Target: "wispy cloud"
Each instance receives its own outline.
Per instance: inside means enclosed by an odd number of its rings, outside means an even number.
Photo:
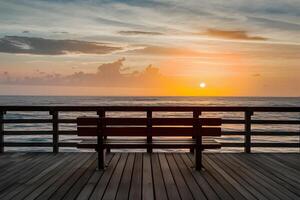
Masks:
[[[248,17],[248,20],[260,25],[263,26],[267,27],[271,29],[281,30],[290,31],[300,31],[300,24],[295,22],[296,23],[291,22],[287,22],[282,20],[275,19],[271,19],[264,17]]]
[[[226,39],[239,40],[267,40],[267,38],[259,36],[255,36],[249,35],[246,31],[242,30],[224,30],[209,28],[211,29],[207,29],[204,33],[199,33],[201,34],[214,37]]]
[[[76,40],[58,40],[30,37],[10,36],[6,36],[0,39],[0,52],[7,53],[15,53],[43,55],[61,55],[70,53],[77,54],[107,54],[122,49],[121,47],[111,46],[103,43],[82,41]]]
[[[164,34],[159,32],[143,31],[120,31],[117,33],[124,35],[162,35]]]

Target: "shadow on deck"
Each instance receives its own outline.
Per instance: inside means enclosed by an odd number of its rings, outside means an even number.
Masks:
[[[107,156],[109,163],[106,171],[96,171],[96,153],[60,153],[56,154],[48,153],[5,153],[0,155],[0,200],[11,199],[15,200],[20,199],[103,199],[228,199],[300,199],[300,154],[278,154],[208,153],[204,154],[204,163],[205,170],[198,172],[193,169],[193,158],[191,154],[177,153],[155,153],[151,154],[143,153],[112,153]]]

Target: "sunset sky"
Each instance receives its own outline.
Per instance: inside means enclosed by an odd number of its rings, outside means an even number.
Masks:
[[[249,1],[232,0],[228,1],[172,0],[131,0],[127,1],[65,0],[0,0],[0,95],[135,95],[166,96],[170,95],[211,96],[300,96],[300,0],[257,0]]]

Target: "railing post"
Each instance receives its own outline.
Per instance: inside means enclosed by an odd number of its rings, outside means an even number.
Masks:
[[[58,140],[59,142],[58,128],[59,130],[58,123],[58,111],[50,111],[50,115],[52,115],[52,125],[53,129],[52,127],[53,139],[53,153],[58,153],[59,151],[59,147]]]
[[[97,114],[100,119],[106,118],[105,117],[106,114],[104,110],[100,110],[102,111],[97,111]],[[106,152],[109,153],[110,153],[110,148],[106,148]],[[103,139],[107,139],[107,136],[103,136]]]
[[[106,125],[104,120],[105,116],[105,111],[101,110],[102,111],[97,111],[97,115],[99,116],[99,119],[97,123],[97,144],[98,162],[98,169],[100,170],[105,168],[105,155],[103,147],[103,140],[105,136],[103,135],[104,133],[104,129]],[[110,152],[110,149],[107,148],[107,152]]]
[[[153,151],[152,146],[152,111],[147,111],[147,146],[148,144],[147,151],[148,153],[152,153],[152,149]]]
[[[4,118],[4,111],[0,111],[0,153],[3,153],[4,151],[4,123],[2,121]]]
[[[201,111],[194,110],[193,113],[193,117],[194,121],[198,119],[201,114]],[[190,153],[194,153],[194,148],[190,148]],[[192,138],[195,139],[196,139],[194,135]]]
[[[253,115],[253,111],[245,111],[245,136],[244,141],[245,139],[244,143],[245,141],[244,151],[247,153],[251,153],[251,116]]]

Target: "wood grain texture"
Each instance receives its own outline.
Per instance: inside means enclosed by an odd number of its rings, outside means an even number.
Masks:
[[[5,153],[0,156],[0,200],[28,199],[82,200],[95,199],[192,199],[261,199],[265,200],[270,199],[300,199],[300,181],[299,154],[295,153],[283,154],[276,153],[268,154],[259,153],[255,154],[233,153],[204,153],[203,158],[204,169],[200,171],[194,170],[194,156],[188,153],[107,153],[107,169],[99,171],[96,170],[96,153],[60,153],[56,154],[46,153]]]

